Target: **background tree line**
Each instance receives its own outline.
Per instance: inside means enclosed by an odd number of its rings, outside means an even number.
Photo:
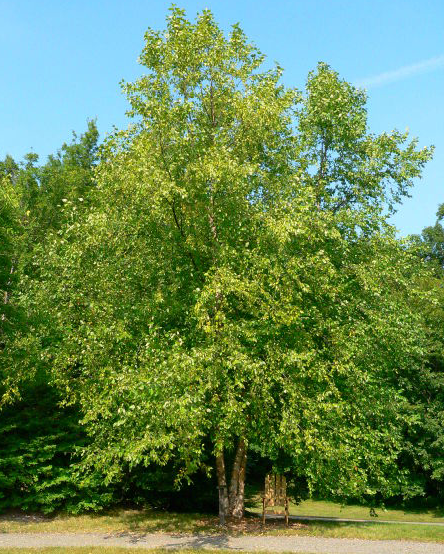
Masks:
[[[433,152],[398,131],[374,135],[368,130],[365,93],[352,87],[325,63],[309,74],[304,93],[281,85],[282,68],[262,69],[264,57],[235,24],[226,37],[207,10],[190,23],[182,10],[172,8],[165,32],[147,31],[141,61],[147,73],[134,83],[124,84],[134,122],[128,129],[114,132],[100,145],[95,122],[41,165],[34,153],[19,163],[7,156],[0,166],[0,294],[0,372],[3,401],[0,424],[0,504],[3,508],[82,511],[101,508],[123,500],[180,503],[174,485],[201,487],[200,506],[209,480],[220,487],[225,514],[242,516],[246,475],[253,476],[273,467],[287,473],[302,490],[328,497],[377,503],[387,498],[442,498],[443,475],[443,208],[439,208],[437,225],[408,240],[399,240],[387,219],[407,194]],[[207,505],[215,505],[215,486]]]

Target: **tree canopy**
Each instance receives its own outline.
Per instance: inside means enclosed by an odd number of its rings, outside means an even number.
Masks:
[[[109,480],[118,477],[123,467],[180,461],[179,479],[188,478],[199,468],[217,472],[225,512],[241,516],[247,451],[255,449],[273,462],[285,454],[294,473],[303,473],[311,489],[340,497],[404,493],[408,478],[396,466],[405,426],[414,422],[401,376],[421,370],[427,338],[414,307],[425,291],[411,284],[426,270],[399,242],[387,222],[387,213],[402,199],[432,153],[398,131],[375,136],[368,131],[365,93],[346,83],[325,63],[309,74],[304,94],[281,84],[282,68],[261,69],[264,57],[236,24],[226,37],[207,9],[190,23],[182,10],[172,7],[165,31],[148,30],[140,60],[147,73],[135,82],[124,84],[134,122],[129,128],[112,134],[103,144],[86,208],[82,196],[62,194],[61,207],[45,219],[63,221],[57,231],[34,251],[33,274],[24,278],[18,302],[34,319],[33,327],[14,340],[28,349],[27,363],[21,359],[21,371],[30,372],[41,366],[70,400],[80,404],[92,442],[85,451],[86,460],[106,473]],[[69,177],[69,162],[64,158],[49,160],[49,175],[63,163]],[[233,460],[230,480],[225,476],[229,458]],[[204,453],[209,447],[215,463],[209,463]]]

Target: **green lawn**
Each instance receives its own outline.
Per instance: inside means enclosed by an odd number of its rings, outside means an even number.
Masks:
[[[384,510],[380,509],[376,510],[377,517],[371,517],[370,512],[368,507],[353,505],[342,506],[339,504],[332,502],[316,500],[307,500],[298,505],[290,504],[290,515],[328,517],[354,519],[371,519],[376,521],[380,520],[401,521],[405,522],[412,521],[436,523],[444,523],[444,509],[439,510],[411,509],[407,510],[402,508],[394,509],[393,508]],[[256,506],[249,508],[249,511],[260,514],[262,509],[257,502]]]
[[[425,526],[394,523],[385,524],[379,523],[357,523],[315,522],[311,521],[303,523],[300,527],[295,527],[294,523],[288,530],[283,527],[275,530],[270,529],[267,534],[300,535],[334,538],[348,538],[378,540],[406,540],[428,542],[439,542],[444,543],[444,527],[436,526]]]
[[[148,510],[115,509],[102,513],[73,516],[60,514],[52,517],[32,516],[0,516],[0,533],[5,532],[118,532],[127,531],[145,533],[168,532],[191,533],[209,533],[220,532],[218,525],[218,518],[213,516],[194,514],[180,514]]]
[[[226,532],[233,534],[261,534],[306,535],[324,537],[376,539],[397,539],[444,542],[444,526],[416,525],[401,522],[417,521],[435,523],[444,522],[444,517],[437,511],[392,509],[384,511],[377,511],[378,517],[370,518],[369,509],[361,506],[344,506],[331,502],[312,500],[307,500],[298,505],[290,505],[290,514],[299,515],[359,519],[372,519],[372,523],[330,522],[314,521],[292,522],[289,528],[284,527],[282,520],[268,521],[263,528],[259,517],[246,517],[242,523],[230,525],[227,529],[221,529],[218,524],[218,518],[210,515],[169,513],[150,510],[132,510],[118,509],[98,514],[88,514],[77,516],[59,515],[51,517],[24,515],[0,515],[0,532],[118,532],[129,531],[137,533],[203,533],[212,534]],[[96,552],[120,552],[119,549],[98,550]],[[257,504],[248,511],[260,512],[260,508]],[[390,520],[395,523],[388,524],[378,522],[382,520]],[[56,548],[47,552],[57,552]]]

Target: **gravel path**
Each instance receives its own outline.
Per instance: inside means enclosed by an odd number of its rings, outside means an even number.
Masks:
[[[317,554],[444,554],[444,544],[403,541],[320,538],[316,537],[254,536],[245,536],[235,537],[223,535],[201,536],[165,534],[154,534],[138,535],[125,532],[120,534],[88,533],[8,533],[0,534],[0,547],[20,547],[25,548],[58,546],[58,547],[81,546],[114,546],[140,548],[197,548],[216,549],[221,548],[237,550],[266,550],[278,552],[301,552]]]

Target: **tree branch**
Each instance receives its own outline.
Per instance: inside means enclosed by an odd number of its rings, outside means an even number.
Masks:
[[[163,142],[162,136],[159,130],[159,145],[164,168],[168,175],[172,184],[175,181],[166,160]],[[186,245],[186,237],[183,231],[183,226],[179,222],[175,208],[174,200],[170,202],[166,199],[172,210],[173,216],[174,221],[179,232],[182,238],[185,245]],[[193,255],[188,248],[185,247],[185,251],[191,262],[196,272],[199,274],[199,270],[197,264]]]

